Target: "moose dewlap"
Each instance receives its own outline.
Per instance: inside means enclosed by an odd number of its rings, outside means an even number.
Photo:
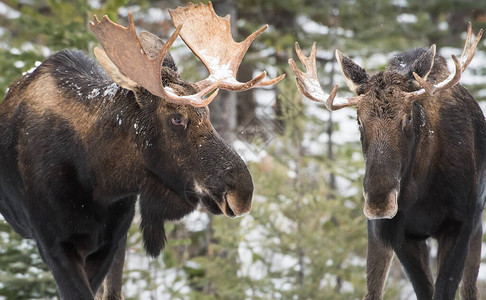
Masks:
[[[472,31],[469,23],[465,48],[460,58],[452,57],[455,67],[454,74],[449,72],[444,58],[436,54],[435,46],[408,51],[398,54],[391,60],[387,69],[371,76],[361,67],[337,50],[336,55],[349,88],[358,96],[350,98],[337,98],[337,85],[329,95],[320,88],[316,67],[316,46],[314,42],[310,56],[306,57],[296,43],[296,53],[306,69],[305,73],[300,70],[292,59],[288,61],[296,77],[298,90],[311,100],[323,102],[330,111],[351,106],[357,107],[357,117],[365,163],[365,174],[363,184],[364,212],[368,220],[367,290],[364,299],[382,299],[387,275],[393,253],[397,255],[411,281],[418,299],[429,299],[442,300],[453,299],[461,281],[461,299],[479,299],[476,282],[481,259],[482,221],[481,217],[486,196],[486,122],[480,108],[470,93],[459,84],[462,73],[470,63],[482,34],[482,29],[471,44]],[[436,238],[438,242],[438,273],[434,284],[429,265],[429,256],[426,239],[430,237]]]

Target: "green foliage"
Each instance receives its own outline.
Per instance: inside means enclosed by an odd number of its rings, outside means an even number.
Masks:
[[[24,72],[32,68],[36,61],[42,61],[50,54],[63,49],[80,49],[89,53],[92,46],[96,40],[91,32],[88,22],[92,19],[95,14],[99,16],[109,15],[112,20],[117,20],[117,9],[123,5],[127,4],[128,0],[107,0],[100,9],[95,9],[89,6],[85,0],[67,1],[62,0],[34,1],[29,5],[23,1],[11,0],[8,5],[20,13],[20,17],[10,19],[0,20],[0,26],[4,26],[8,29],[6,33],[0,36],[0,43],[5,43],[6,47],[0,47],[0,69],[2,73],[0,77],[0,102],[4,98],[7,87]]]
[[[8,299],[41,299],[52,298],[57,295],[56,287],[47,267],[42,261],[37,250],[35,243],[24,239],[15,233],[7,223],[0,221],[0,294]]]
[[[362,162],[350,160],[348,154],[340,151],[339,155],[346,154],[332,162],[323,154],[317,156],[309,155],[305,140],[315,140],[313,133],[318,134],[325,132],[326,123],[318,120],[310,120],[305,117],[304,106],[293,84],[281,84],[280,102],[282,106],[290,105],[294,111],[296,106],[300,113],[284,120],[286,125],[283,134],[276,137],[262,162],[251,165],[251,171],[254,178],[256,198],[251,216],[254,228],[259,228],[263,235],[260,246],[263,251],[253,253],[253,263],[264,265],[265,284],[255,285],[254,295],[264,295],[256,299],[280,298],[319,299],[325,295],[325,299],[359,299],[364,289],[364,277],[356,275],[365,273],[362,261],[366,247],[365,241],[366,223],[361,211],[359,181],[359,176],[348,183],[357,191],[353,194],[344,197],[330,187],[328,180],[332,172],[338,172],[341,159],[345,159],[348,163],[346,172],[354,173],[358,172]],[[351,145],[346,149],[351,153],[358,151],[357,145]],[[309,136],[309,128],[317,128]]]

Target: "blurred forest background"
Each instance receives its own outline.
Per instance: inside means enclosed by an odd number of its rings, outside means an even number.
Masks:
[[[398,51],[437,44],[440,53],[447,58],[462,51],[467,23],[472,22],[474,32],[486,27],[486,0],[480,0],[240,0],[216,1],[212,2],[218,15],[231,15],[235,40],[239,42],[265,23],[270,26],[251,46],[240,68],[239,80],[248,79],[255,72],[267,70],[272,78],[287,72],[285,80],[273,88],[254,90],[239,94],[222,92],[210,106],[213,123],[222,136],[232,143],[249,165],[255,185],[253,210],[250,215],[237,219],[209,215],[203,208],[180,221],[167,224],[168,244],[160,259],[153,260],[145,257],[136,219],[130,231],[124,289],[127,299],[359,299],[365,292],[366,220],[362,210],[362,189],[363,164],[354,109],[330,112],[298,94],[287,63],[288,59],[295,56],[294,43],[298,41],[307,54],[314,40],[318,46],[318,67],[322,85],[330,90],[334,83],[340,83],[340,95],[350,95],[334,58],[334,49],[338,48],[372,73],[384,69],[389,58]],[[122,0],[0,0],[0,101],[11,82],[58,50],[69,48],[81,49],[92,55],[92,48],[98,44],[88,26],[94,15],[108,15],[116,22],[126,25],[128,11],[133,12],[137,30],[145,29],[165,39],[174,31],[167,9],[185,5],[188,1],[160,0],[127,1]],[[55,286],[33,243],[22,239],[0,220],[0,299],[48,299],[57,297]],[[461,81],[482,105],[486,97],[486,43],[482,40],[474,60]],[[204,67],[179,39],[171,50],[185,79],[201,79],[206,75]],[[415,299],[413,291],[396,259],[387,282],[386,299]],[[486,263],[480,269],[481,294],[486,298]],[[436,245],[431,241],[432,256],[436,255]]]

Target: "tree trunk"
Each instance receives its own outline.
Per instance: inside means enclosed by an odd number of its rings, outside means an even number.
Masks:
[[[237,108],[236,103],[237,97],[235,92],[231,92],[220,90],[216,100],[212,102],[209,106],[211,113],[211,122],[216,130],[226,141],[230,142],[235,139],[236,125],[237,116],[236,109]],[[231,28],[233,37],[237,36],[236,22],[237,20],[237,8],[235,0],[230,1],[216,2],[213,5],[216,13],[220,16],[224,16],[227,14],[231,14]]]
[[[240,128],[244,128],[256,117],[256,113],[255,113],[257,105],[256,100],[254,96],[253,89],[243,92],[237,94],[237,105],[236,103],[237,111],[237,126]],[[242,82],[250,81],[253,77],[254,66],[250,63],[242,62],[239,68],[237,79]]]

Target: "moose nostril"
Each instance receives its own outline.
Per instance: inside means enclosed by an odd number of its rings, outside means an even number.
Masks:
[[[231,190],[226,193],[224,198],[225,198],[226,203],[231,210],[234,214],[234,216],[241,216],[245,215],[249,213],[251,209],[251,201],[252,195],[248,196],[247,192],[242,194],[237,191]]]

